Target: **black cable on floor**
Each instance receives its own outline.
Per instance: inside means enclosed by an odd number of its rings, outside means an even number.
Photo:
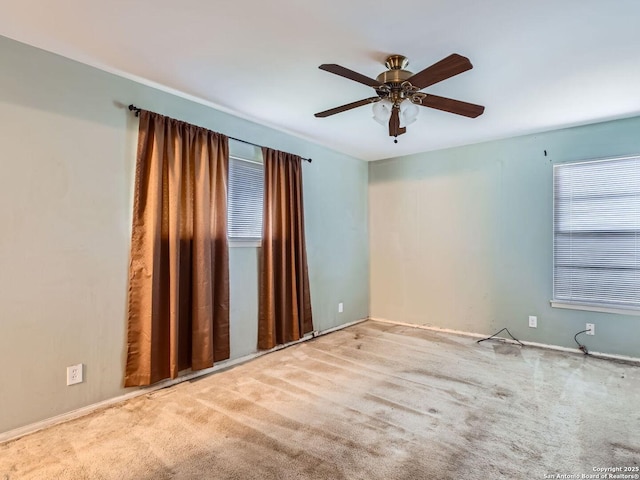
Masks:
[[[500,334],[501,332],[506,330],[506,331],[512,339],[518,343],[519,345],[524,347],[524,344],[523,344],[511,334],[507,328],[504,328],[499,331],[491,336],[477,341],[477,343],[479,343],[493,338]]]
[[[577,336],[580,334],[588,332],[590,330],[584,330],[579,332],[574,335],[574,339],[577,344],[579,348],[585,355],[590,355],[586,346],[582,344],[577,340]]]

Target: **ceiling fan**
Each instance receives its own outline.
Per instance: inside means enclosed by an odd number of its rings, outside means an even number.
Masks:
[[[368,104],[374,104],[374,119],[383,124],[388,123],[389,135],[394,137],[394,142],[397,143],[397,136],[406,133],[406,126],[416,120],[420,106],[428,107],[472,118],[476,118],[484,112],[484,106],[477,105],[461,101],[420,92],[422,89],[474,68],[468,58],[457,54],[453,54],[415,74],[404,69],[408,66],[408,59],[401,55],[392,55],[387,58],[385,64],[388,70],[378,75],[376,80],[336,64],[324,64],[319,66],[320,69],[374,88],[377,95],[317,113],[315,117],[323,118]]]

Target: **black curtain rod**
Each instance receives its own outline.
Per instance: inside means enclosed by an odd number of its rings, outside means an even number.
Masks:
[[[258,147],[262,148],[262,146],[248,141],[229,136],[227,136],[228,138],[239,142]],[[127,107],[130,111],[134,112],[135,116],[138,117],[140,112],[142,109],[132,104],[131,104]],[[311,158],[307,158],[301,157],[302,160],[311,163],[312,159]]]

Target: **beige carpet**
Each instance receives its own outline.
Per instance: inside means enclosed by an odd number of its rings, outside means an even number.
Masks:
[[[523,479],[543,479],[545,474],[594,474],[594,468],[640,465],[640,369],[636,366],[528,347],[522,348],[496,342],[477,344],[470,338],[370,321],[266,356],[237,367],[145,396],[0,446],[0,480],[35,479],[244,479]]]

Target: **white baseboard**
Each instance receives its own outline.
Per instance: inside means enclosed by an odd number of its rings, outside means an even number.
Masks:
[[[379,322],[428,330],[444,333],[456,334],[476,338],[487,338],[488,335],[479,333],[456,330],[442,328],[433,326],[416,324],[401,322],[380,318],[370,317],[370,320]],[[592,351],[589,351],[589,355],[598,358],[635,363],[640,363],[640,358]],[[584,354],[577,348],[564,347],[556,345],[525,341],[519,340],[523,344],[529,346],[567,352]],[[517,344],[517,342],[509,338],[499,337],[494,337],[509,343]]]
[[[163,381],[148,387],[137,388],[136,390],[59,415],[8,431],[0,434],[0,444],[4,443],[49,427],[87,415],[97,410],[117,404],[139,396],[145,395],[168,387],[238,365],[270,353],[310,340],[319,336],[324,335],[364,322],[368,319],[365,318],[320,331],[315,331],[296,341],[277,346],[269,350],[260,351],[241,357],[217,363],[211,368],[188,373],[174,379]]]

